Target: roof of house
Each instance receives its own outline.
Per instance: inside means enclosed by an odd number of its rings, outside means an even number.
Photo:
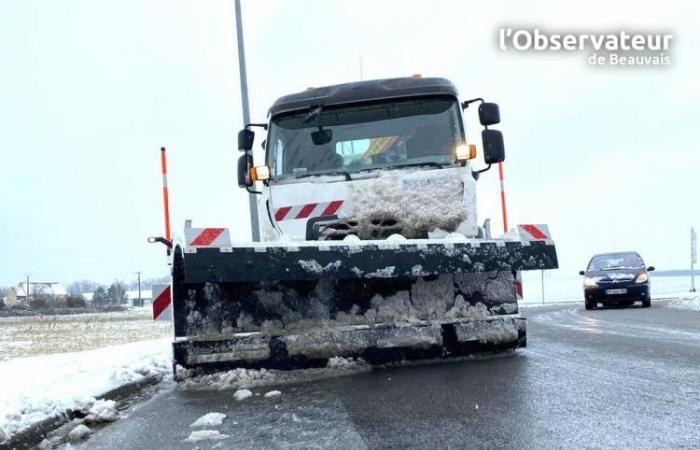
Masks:
[[[67,295],[67,289],[59,282],[36,282],[30,281],[29,285],[30,287],[30,295]],[[15,289],[16,295],[19,297],[26,297],[25,282],[21,282]]]
[[[139,298],[139,292],[137,291],[139,290],[128,290],[127,292],[127,296],[130,300],[137,299]],[[152,293],[150,289],[142,289],[141,292],[141,296],[140,298],[145,299],[147,299],[147,300],[152,298]]]

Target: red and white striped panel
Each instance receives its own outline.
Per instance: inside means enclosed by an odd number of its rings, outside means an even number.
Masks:
[[[231,245],[229,230],[225,228],[191,228],[185,227],[185,236],[188,247],[230,247]]]
[[[516,275],[514,282],[516,298],[519,301],[523,300],[523,289],[521,272],[517,270]]]
[[[334,201],[318,203],[311,203],[300,205],[287,206],[276,208],[274,210],[274,217],[276,221],[292,220],[299,219],[305,219],[319,217],[325,217],[334,215],[339,211],[343,204],[343,200],[334,200]]]
[[[527,224],[523,225],[518,225],[518,231],[521,238],[526,241],[541,240],[551,240],[551,236],[547,225],[541,224]]]
[[[172,312],[171,289],[170,284],[152,284],[152,297],[153,301],[152,305],[153,315],[153,320],[161,320],[172,321],[173,314]]]

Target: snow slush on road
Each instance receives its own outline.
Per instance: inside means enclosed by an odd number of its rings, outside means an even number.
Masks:
[[[325,366],[339,356],[372,364],[415,359],[444,358],[515,348],[526,344],[526,320],[518,315],[515,278],[518,271],[557,268],[556,250],[544,228],[530,226],[528,236],[513,233],[492,240],[488,228],[476,224],[476,184],[480,174],[505,159],[501,132],[488,127],[501,122],[497,105],[478,99],[459,104],[455,87],[445,79],[413,77],[359,82],[309,90],[280,98],[270,109],[270,123],[251,124],[239,133],[239,186],[257,194],[260,230],[265,242],[232,244],[226,228],[195,228],[187,221],[184,242],[173,247],[172,282],[174,329],[174,363],[190,373],[232,369],[293,369]],[[472,168],[477,148],[467,145],[461,110],[478,101],[486,169]],[[252,125],[267,129],[265,166],[254,166]]]

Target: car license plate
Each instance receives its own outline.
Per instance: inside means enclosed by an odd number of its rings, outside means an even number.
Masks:
[[[618,295],[625,294],[627,293],[627,289],[608,289],[604,292],[608,295]]]

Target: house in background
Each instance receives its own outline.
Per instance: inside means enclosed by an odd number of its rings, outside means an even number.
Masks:
[[[141,306],[138,301],[139,295],[138,290],[127,290],[126,293],[128,300],[128,307],[136,307]],[[152,301],[152,293],[150,288],[145,290],[145,288],[141,290],[141,299],[143,302],[143,306],[147,306],[151,305]],[[88,304],[92,304],[94,292],[84,292],[80,294],[85,298],[85,299]]]
[[[147,306],[152,304],[152,293],[150,288],[148,289],[141,289],[140,297],[143,305],[139,304],[139,290],[128,290],[126,293],[128,298],[128,302],[129,306],[134,307],[143,306]]]
[[[64,301],[67,295],[67,290],[60,282],[29,282],[29,300],[44,298],[49,302],[60,301]],[[21,282],[15,287],[9,288],[6,295],[5,302],[6,306],[23,305],[28,305],[26,282]]]

